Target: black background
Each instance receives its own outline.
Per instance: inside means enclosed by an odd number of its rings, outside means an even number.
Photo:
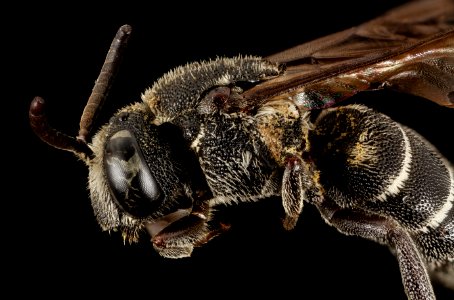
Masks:
[[[242,54],[267,55],[300,43],[359,24],[404,1],[345,1],[313,1],[306,3],[263,2],[245,7],[245,3],[183,4],[168,2],[144,6],[130,1],[120,4],[107,4],[101,8],[79,4],[33,4],[2,11],[12,20],[3,24],[4,77],[2,149],[3,166],[3,229],[4,285],[11,288],[15,295],[58,296],[141,296],[146,298],[190,296],[199,298],[218,297],[256,297],[276,295],[280,298],[295,296],[301,299],[405,299],[397,263],[386,247],[353,237],[346,237],[324,224],[315,209],[307,205],[295,231],[285,232],[281,225],[282,210],[277,199],[226,208],[233,225],[231,231],[196,250],[191,258],[176,260],[160,258],[146,239],[135,245],[124,245],[119,233],[101,232],[93,216],[86,187],[87,168],[71,154],[51,148],[34,136],[28,125],[28,106],[33,97],[39,95],[48,100],[50,120],[54,126],[70,134],[76,135],[80,115],[117,28],[125,22],[133,26],[133,33],[121,69],[99,122],[104,123],[113,112],[128,103],[140,100],[140,93],[168,70],[190,61]],[[416,129],[436,145],[453,162],[454,148],[452,144],[452,123],[454,111],[418,98],[390,92],[376,92],[353,97],[349,102],[362,102],[381,110],[399,121]],[[452,293],[436,285],[438,299],[449,299]]]

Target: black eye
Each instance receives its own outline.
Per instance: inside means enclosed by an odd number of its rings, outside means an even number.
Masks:
[[[134,137],[128,130],[121,130],[113,135],[106,144],[104,155],[104,168],[110,189],[118,205],[126,212],[137,217],[145,217],[151,215],[162,202],[162,193],[160,187],[151,173],[149,168],[145,161]]]

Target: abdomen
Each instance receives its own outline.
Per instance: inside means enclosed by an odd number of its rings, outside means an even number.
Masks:
[[[429,264],[438,264],[454,260],[454,172],[449,162],[427,141],[412,130],[395,122],[388,117],[363,106],[352,105],[324,110],[318,117],[309,138],[311,145],[311,156],[320,171],[320,182],[325,189],[326,195],[340,206],[346,208],[358,209],[394,219],[411,233],[421,252]]]

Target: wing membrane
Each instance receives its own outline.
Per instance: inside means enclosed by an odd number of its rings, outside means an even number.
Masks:
[[[249,103],[261,103],[269,99],[288,97],[304,108],[309,109],[326,107],[362,91],[387,87],[426,98],[444,106],[454,107],[454,0],[423,0],[414,1],[390,11],[384,15],[363,24],[289,49],[265,58],[273,62],[284,64],[286,68],[282,75],[264,82],[244,92],[243,95]]]

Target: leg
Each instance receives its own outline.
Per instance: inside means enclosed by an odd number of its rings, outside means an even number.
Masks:
[[[286,162],[287,164],[283,174],[282,185],[282,202],[285,213],[285,217],[283,223],[285,229],[290,230],[294,228],[302,211],[303,207],[304,201],[309,201],[314,202],[318,197],[318,189],[315,178],[319,175],[314,170],[313,165],[305,161],[297,156],[293,155],[288,157]]]
[[[304,201],[304,193],[303,178],[304,174],[303,170],[304,166],[302,160],[297,157],[292,157],[287,160],[287,165],[284,172],[283,176],[282,185],[282,202],[285,213],[285,217],[283,223],[285,229],[289,230],[293,229],[296,224],[303,207]]]
[[[228,229],[228,225],[220,224],[215,228],[209,228],[207,221],[206,216],[200,213],[192,213],[187,216],[180,219],[174,222],[155,235],[151,233],[153,245],[156,251],[161,255],[168,258],[179,258],[191,256],[194,247],[201,246]]]
[[[362,212],[342,209],[333,205],[328,205],[324,202],[316,206],[324,218],[333,226],[343,233],[349,235],[354,235],[379,242],[390,246],[395,249],[396,255],[399,265],[405,291],[409,299],[420,300],[435,299],[435,297],[426,267],[410,235],[394,221],[378,216],[367,215]]]

